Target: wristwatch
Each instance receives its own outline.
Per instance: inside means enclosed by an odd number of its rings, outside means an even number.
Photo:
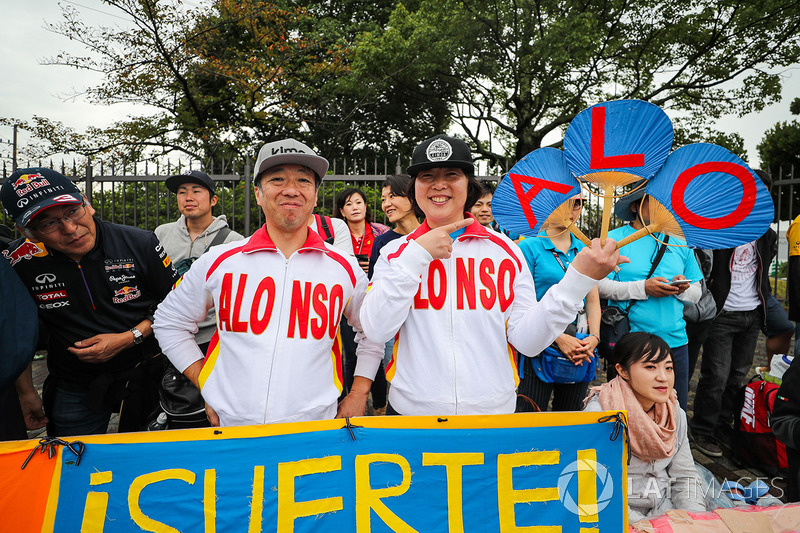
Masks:
[[[142,333],[135,327],[134,327],[129,330],[134,336],[134,345],[137,345],[143,342],[144,338]]]

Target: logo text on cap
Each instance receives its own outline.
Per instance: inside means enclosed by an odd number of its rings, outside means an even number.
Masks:
[[[446,140],[438,139],[430,143],[426,150],[426,155],[429,161],[441,161],[448,160],[452,154],[452,147]]]
[[[304,153],[306,152],[301,149],[281,146],[281,147],[271,149],[271,155],[274,155],[284,153]]]

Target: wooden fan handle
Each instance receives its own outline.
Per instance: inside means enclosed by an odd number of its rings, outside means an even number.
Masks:
[[[591,240],[574,224],[569,224],[568,228],[571,233],[587,247],[591,247]]]
[[[605,244],[609,230],[611,213],[613,206],[613,197],[614,187],[612,186],[604,189],[604,204],[602,217],[600,238],[601,244]]]
[[[617,250],[628,244],[634,241],[651,233],[657,232],[659,228],[659,224],[651,224],[647,226],[642,228],[622,239],[617,243]]]

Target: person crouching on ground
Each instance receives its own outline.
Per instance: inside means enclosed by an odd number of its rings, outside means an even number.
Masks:
[[[706,505],[689,444],[686,413],[679,405],[674,387],[675,375],[671,351],[666,342],[658,336],[645,332],[634,332],[626,335],[617,343],[612,354],[618,376],[599,387],[592,388],[585,402],[585,411],[627,410],[631,455],[628,470],[628,487],[629,523],[634,523],[646,517],[657,516],[671,509],[681,509],[689,511],[706,511]]]

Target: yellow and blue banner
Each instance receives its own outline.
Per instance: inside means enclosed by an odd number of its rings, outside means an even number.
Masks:
[[[91,436],[65,439],[72,446],[43,447],[36,441],[0,442],[0,516],[7,531],[156,532],[368,532],[485,532],[590,533],[627,531],[626,440],[618,412],[593,413],[543,413],[485,416],[423,417],[377,417],[285,424]]]

